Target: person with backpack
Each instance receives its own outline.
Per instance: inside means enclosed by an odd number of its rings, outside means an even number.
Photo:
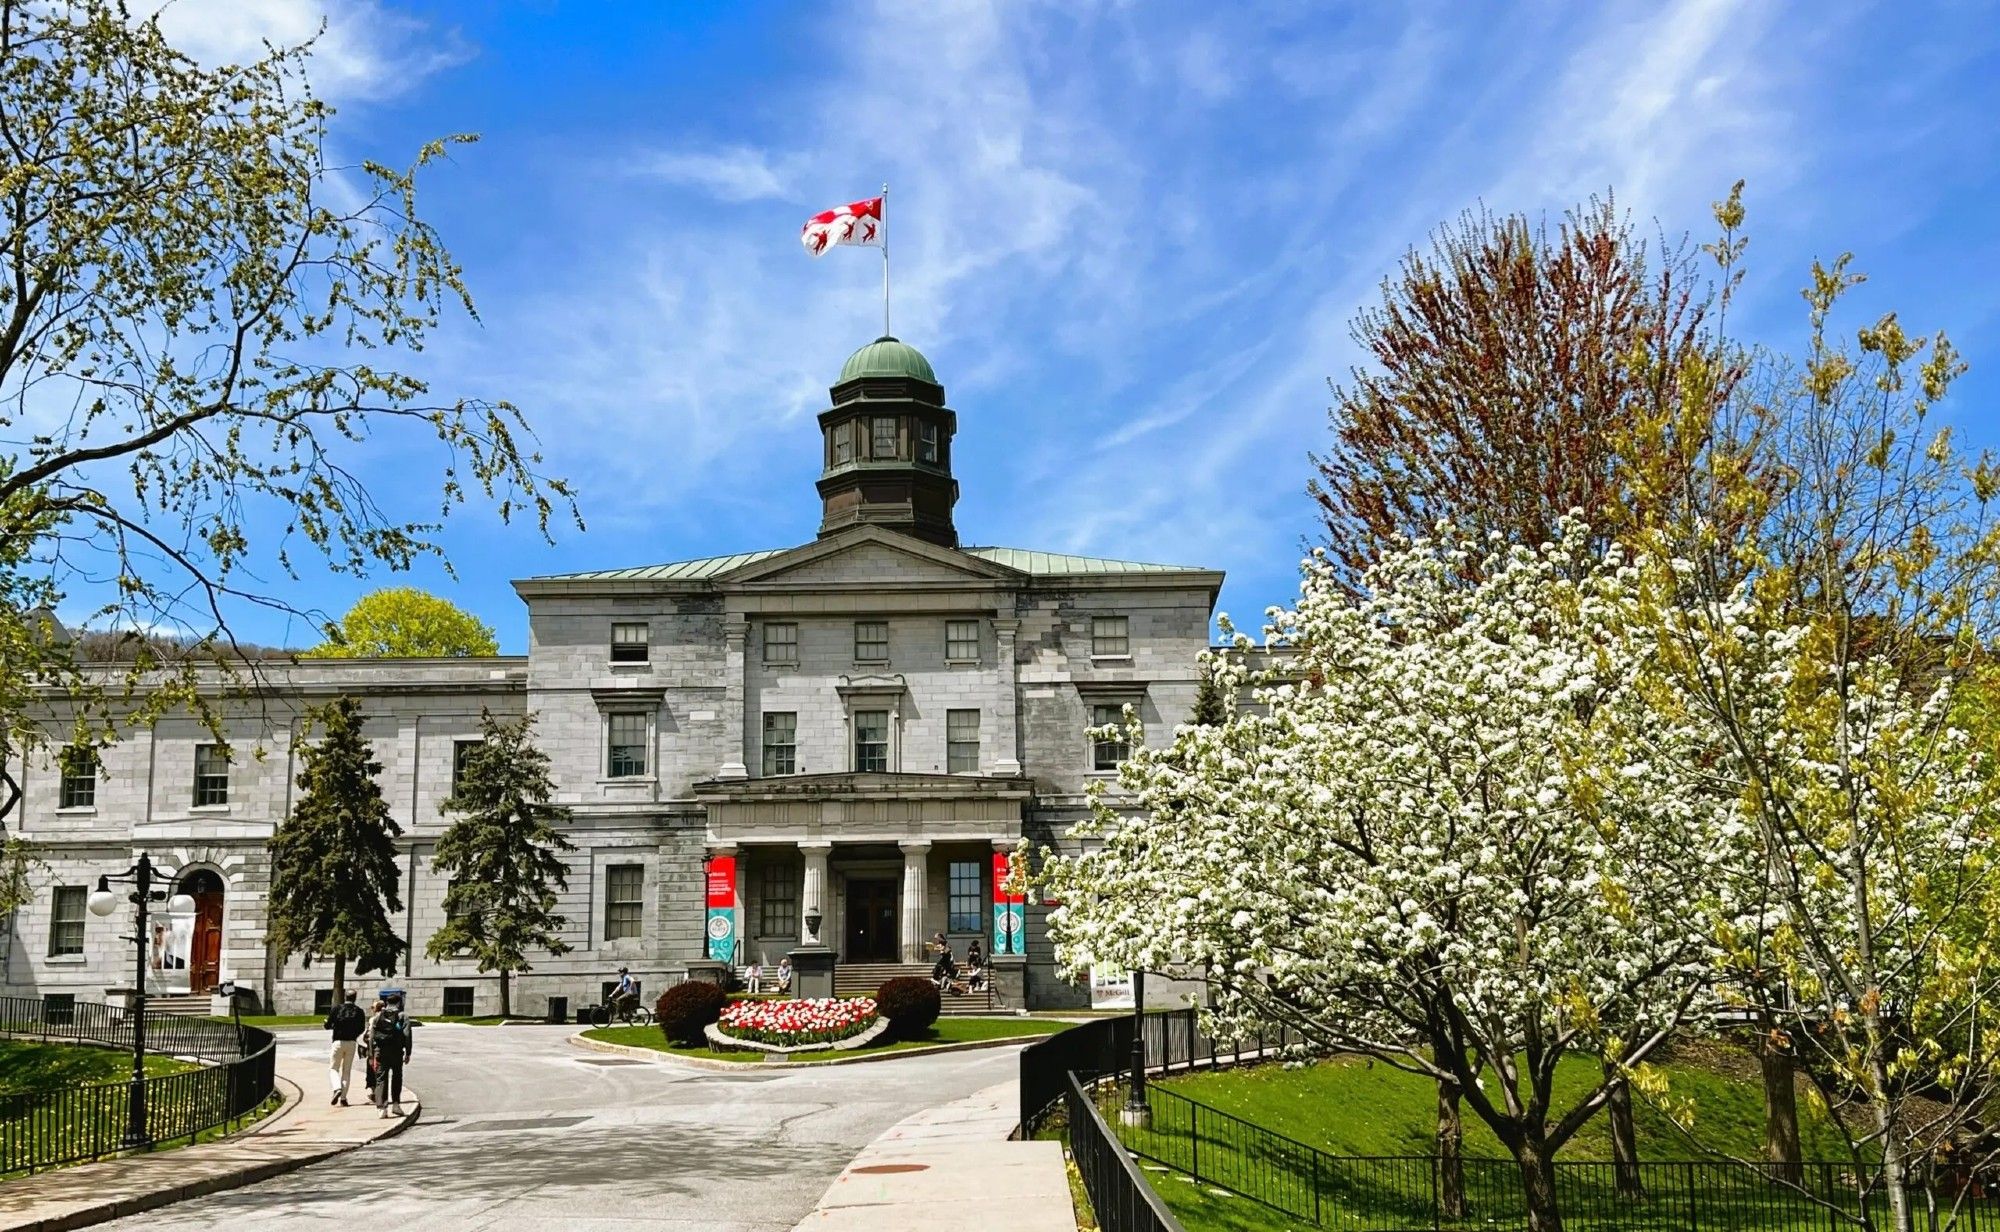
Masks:
[[[373,1020],[370,1047],[376,1075],[374,1101],[383,1118],[403,1115],[401,1101],[404,1066],[413,1050],[412,1024],[405,1013],[400,996],[385,998],[384,1008]]]
[[[334,1008],[325,1021],[325,1028],[333,1034],[330,1061],[331,1104],[345,1106],[359,1040],[367,1024],[367,1017],[356,1002],[356,991],[348,990],[342,1003]]]

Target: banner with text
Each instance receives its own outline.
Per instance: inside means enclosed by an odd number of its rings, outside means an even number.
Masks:
[[[1007,893],[1006,884],[1009,873],[1009,854],[995,851],[992,865],[993,919],[992,954],[1025,954],[1025,895]]]
[[[707,954],[711,960],[733,963],[735,955],[736,856],[732,855],[712,855],[708,865],[706,888],[707,916],[706,920]]]

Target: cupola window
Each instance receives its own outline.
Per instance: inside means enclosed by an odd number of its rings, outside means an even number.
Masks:
[[[878,416],[872,418],[871,431],[871,457],[875,459],[894,459],[897,455],[898,438],[899,434],[897,418],[892,416]]]
[[[836,424],[829,429],[831,463],[836,466],[854,461],[854,425],[851,421]]]

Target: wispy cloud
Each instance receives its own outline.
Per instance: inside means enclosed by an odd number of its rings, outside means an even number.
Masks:
[[[163,31],[176,47],[206,64],[240,63],[262,56],[266,44],[288,46],[315,39],[312,82],[320,96],[335,100],[384,98],[409,90],[430,75],[470,58],[471,48],[455,30],[441,29],[370,0],[166,0],[161,3],[135,5],[135,12],[157,11]]]
[[[632,159],[633,173],[666,183],[693,187],[725,202],[735,203],[786,196],[789,178],[773,165],[764,151],[742,146],[703,151],[681,150],[662,151]]]

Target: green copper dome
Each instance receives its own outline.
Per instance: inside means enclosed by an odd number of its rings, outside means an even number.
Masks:
[[[836,384],[842,384],[859,378],[882,377],[913,378],[937,385],[938,381],[929,361],[914,348],[891,336],[883,336],[856,351],[844,364]]]

